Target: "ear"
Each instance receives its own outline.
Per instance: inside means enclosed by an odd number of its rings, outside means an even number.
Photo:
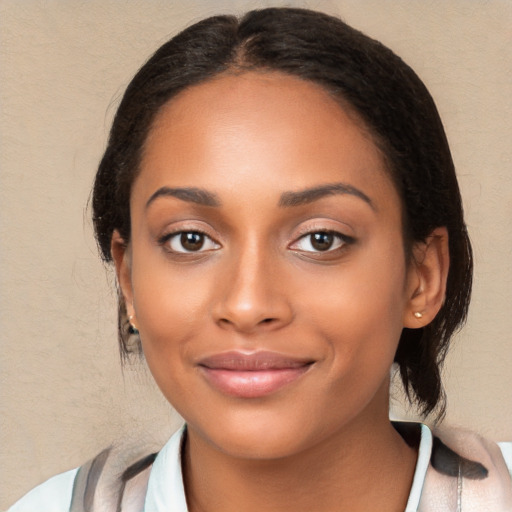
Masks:
[[[449,257],[448,232],[445,227],[438,227],[430,234],[425,241],[417,243],[413,248],[413,255],[408,277],[407,286],[408,302],[404,311],[403,326],[409,328],[420,328],[430,323],[435,317],[444,303],[449,266]]]
[[[131,277],[131,261],[130,252],[126,242],[117,230],[114,230],[111,241],[111,253],[115,266],[118,284],[125,302],[126,310],[129,317],[134,317],[135,313],[133,303],[133,295]],[[132,325],[134,323],[131,319]]]

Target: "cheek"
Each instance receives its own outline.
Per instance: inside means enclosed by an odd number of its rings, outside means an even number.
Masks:
[[[365,257],[355,258],[345,266],[341,266],[334,272],[316,276],[315,286],[303,284],[301,288],[305,289],[303,315],[309,317],[311,325],[328,340],[334,356],[348,365],[355,359],[365,359],[368,363],[374,360],[376,365],[383,358],[391,364],[403,326],[402,321],[406,301],[405,284],[405,258],[391,249],[385,250],[386,244],[379,246],[379,251],[365,251]]]
[[[145,260],[142,252],[139,257],[135,253],[132,276],[134,304],[145,357],[158,381],[158,372],[164,372],[169,376],[179,370],[179,361],[185,357],[190,341],[197,338],[198,333],[203,331],[207,323],[214,278],[207,269],[191,268],[181,271],[169,265],[164,256],[150,254]],[[137,261],[144,261],[144,265],[137,265]]]

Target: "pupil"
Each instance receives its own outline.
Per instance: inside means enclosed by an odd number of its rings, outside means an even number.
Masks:
[[[204,243],[204,237],[201,233],[193,232],[188,232],[186,233],[182,233],[180,239],[181,244],[183,248],[189,251],[195,251],[200,250]]]
[[[327,250],[332,247],[333,241],[333,235],[329,233],[314,233],[311,237],[311,241],[312,245],[316,250],[323,251]]]

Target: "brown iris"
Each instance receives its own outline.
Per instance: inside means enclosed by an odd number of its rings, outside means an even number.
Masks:
[[[310,239],[312,247],[319,251],[325,251],[331,248],[333,244],[334,240],[334,235],[330,233],[322,232],[318,232],[310,235],[311,239]]]
[[[205,241],[205,237],[202,233],[196,232],[183,232],[180,237],[180,242],[183,248],[189,251],[196,251],[200,250],[203,246]]]

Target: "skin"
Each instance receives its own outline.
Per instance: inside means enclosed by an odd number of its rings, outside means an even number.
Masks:
[[[409,448],[388,421],[389,372],[403,326],[417,328],[432,320],[442,303],[448,265],[446,229],[438,229],[426,244],[415,244],[413,261],[405,261],[401,203],[379,151],[356,116],[348,113],[319,86],[277,73],[228,74],[184,91],[161,110],[147,139],[140,172],[134,183],[130,200],[132,231],[128,247],[115,232],[111,248],[128,310],[140,334],[149,368],[165,396],[187,421],[189,434],[183,469],[190,511],[404,510],[417,458],[414,448]],[[274,392],[259,398],[242,398],[221,392],[205,378],[198,364],[203,358],[229,350],[253,351],[267,350],[313,362],[301,377]],[[287,193],[342,183],[345,189],[301,204],[282,206]],[[217,205],[205,205],[161,192],[162,188],[199,187],[212,195]],[[206,233],[201,249],[186,252],[180,241],[181,232]],[[311,233],[334,232],[332,249],[319,251],[311,243]]]

